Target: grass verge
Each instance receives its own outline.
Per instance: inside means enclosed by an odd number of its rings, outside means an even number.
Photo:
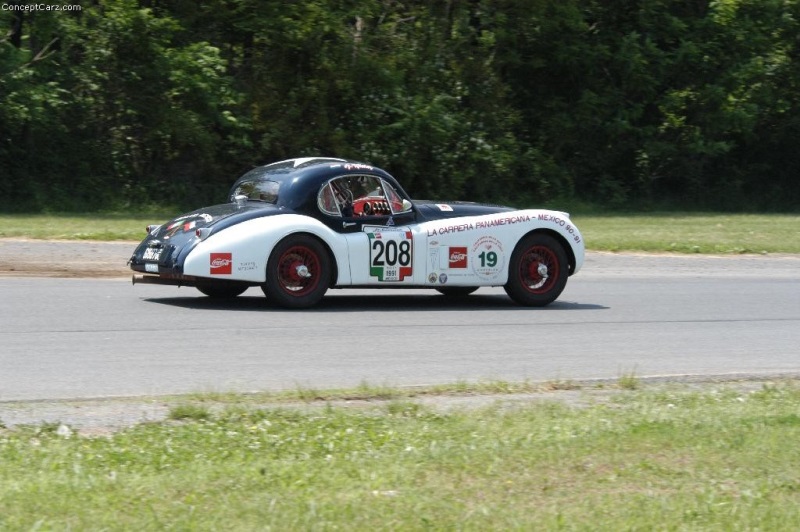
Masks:
[[[644,215],[573,216],[573,219],[584,235],[587,248],[598,251],[631,251],[724,254],[759,253],[800,253],[800,215],[663,213]]]
[[[169,422],[143,424],[107,437],[87,438],[54,424],[2,430],[0,439],[0,529],[180,529],[207,530],[296,529],[401,530],[446,529],[481,530],[531,529],[616,530],[624,529],[787,530],[800,527],[800,451],[792,444],[800,435],[800,387],[789,381],[748,392],[724,384],[701,392],[675,387],[623,389],[597,403],[576,407],[560,401],[495,405],[477,409],[435,410],[405,399],[392,399],[372,408],[347,408],[330,405],[318,409],[265,408],[229,401],[222,410],[186,409]]]
[[[800,253],[800,215],[659,213],[644,215],[574,215],[573,219],[582,232],[588,249],[599,251],[626,251],[702,253]],[[161,223],[173,217],[174,213],[164,211],[138,215],[109,214],[76,216],[70,215],[0,215],[0,237],[12,237],[42,239],[100,240],[139,240],[144,237],[146,224]]]
[[[146,225],[161,223],[174,217],[175,214],[167,211],[137,214],[98,214],[76,215],[47,214],[39,215],[5,214],[0,215],[0,238],[20,238],[66,240],[89,240],[98,241],[129,240],[138,241],[144,239]]]

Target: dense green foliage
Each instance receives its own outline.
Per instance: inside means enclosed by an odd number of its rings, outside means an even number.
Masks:
[[[674,205],[720,209],[795,209],[800,202],[800,152],[795,146],[800,129],[799,64],[800,4],[794,0],[727,0],[680,2],[665,0],[472,0],[437,2],[378,0],[271,2],[252,0],[100,0],[37,4],[79,8],[67,11],[15,10],[23,1],[3,3],[0,25],[0,210],[84,210],[135,207],[166,201],[190,206],[222,199],[233,178],[254,165],[294,156],[329,155],[357,158],[383,167],[398,176],[413,196],[502,201],[522,205],[570,198],[615,207]]]

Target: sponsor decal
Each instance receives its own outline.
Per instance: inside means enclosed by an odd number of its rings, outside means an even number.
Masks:
[[[447,274],[443,273],[442,272],[439,276],[439,282],[442,284],[446,284],[448,279]]]
[[[477,240],[472,246],[470,260],[475,274],[484,279],[493,279],[497,277],[503,269],[504,263],[504,255],[502,245],[498,239],[490,236],[484,236]]]
[[[518,215],[507,215],[500,217],[458,224],[448,225],[427,230],[428,237],[442,235],[479,229],[488,229],[496,227],[521,223],[530,222],[531,216],[524,214]]]
[[[146,263],[145,266],[145,271],[151,273],[158,273],[158,268],[159,268],[158,264],[154,263]]]
[[[232,273],[232,253],[210,253],[210,275],[224,275]]]
[[[382,282],[391,282],[402,281],[408,276],[412,276],[413,244],[411,231],[385,231],[368,233],[370,244],[370,276],[375,277]]]
[[[358,163],[348,163],[343,165],[344,169],[347,170],[372,170],[373,168],[372,166]]]
[[[409,228],[405,226],[397,226],[375,225],[362,225],[362,231],[366,233],[373,233],[378,234],[384,232],[388,232],[392,233],[403,232],[409,231]]]
[[[246,262],[239,262],[236,269],[240,272],[256,270],[257,266],[255,261],[248,261]]]
[[[566,232],[570,234],[576,243],[580,243],[581,239],[575,227],[568,223],[567,224],[568,220],[549,214],[538,214],[538,220],[540,221],[552,223],[563,228]]]
[[[453,225],[437,228],[432,229],[428,229],[428,237],[432,236],[448,234],[458,232],[462,232],[472,230],[475,228],[473,223],[463,223],[461,224]]]
[[[476,229],[490,228],[496,226],[511,225],[519,223],[530,222],[532,218],[528,215],[511,215],[498,218],[495,218],[482,221],[477,221],[475,225]]]
[[[433,273],[430,273],[428,277],[428,282],[434,284],[437,282],[437,275],[434,271]]]
[[[433,246],[429,248],[430,270],[434,270],[438,268],[439,262],[440,248],[437,246]]]
[[[449,258],[448,267],[451,269],[466,269],[468,264],[467,256],[467,247],[449,247]]]
[[[451,206],[447,204],[436,204],[436,206],[441,210],[439,211],[448,212],[452,212],[453,210],[452,206]]]

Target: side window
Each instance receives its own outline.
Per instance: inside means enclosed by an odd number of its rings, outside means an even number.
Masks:
[[[391,208],[392,213],[397,214],[405,211],[406,209],[404,205],[401,197],[396,191],[389,183],[383,182],[384,188],[386,192],[386,197],[388,201]]]
[[[331,183],[327,183],[321,189],[318,196],[318,208],[324,213],[333,216],[340,216],[341,214],[337,203],[334,194]]]
[[[323,213],[333,216],[351,217],[372,216],[390,216],[404,211],[403,199],[392,186],[376,176],[362,175],[348,175],[333,179],[322,187],[318,195],[318,207]]]
[[[343,176],[331,180],[322,187],[318,195],[318,208],[324,213],[333,216],[352,217],[358,215],[355,211],[356,199],[362,192],[363,187],[361,181],[354,176]]]

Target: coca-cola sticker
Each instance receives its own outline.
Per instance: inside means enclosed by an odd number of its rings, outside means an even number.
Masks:
[[[210,275],[217,275],[232,274],[232,253],[210,253]]]
[[[467,258],[467,247],[449,247],[449,269],[456,269],[460,268],[463,269],[467,268],[468,261]]]

